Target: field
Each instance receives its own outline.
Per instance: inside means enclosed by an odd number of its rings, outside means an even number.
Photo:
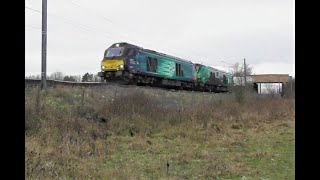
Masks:
[[[262,97],[246,94],[243,102],[239,103],[234,94],[218,94],[187,92],[174,92],[157,89],[153,89],[113,87],[103,88],[99,87],[90,89],[57,87],[53,89],[49,89],[47,93],[41,92],[36,88],[26,92],[25,99],[25,179],[175,179],[294,179],[295,165],[295,103],[293,99]]]

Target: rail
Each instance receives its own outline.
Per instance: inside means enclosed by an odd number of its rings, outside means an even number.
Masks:
[[[183,92],[202,93],[209,93],[207,92],[196,91],[182,90],[178,90],[170,88],[163,88],[147,86],[126,85],[119,84],[106,82],[74,82],[70,81],[50,80],[46,80],[47,84],[47,87],[52,88],[61,86],[74,87],[89,87],[87,88],[102,86],[109,86],[125,88],[152,89],[163,90],[177,92]],[[25,90],[28,91],[35,87],[36,87],[40,86],[41,80],[39,79],[25,79]]]

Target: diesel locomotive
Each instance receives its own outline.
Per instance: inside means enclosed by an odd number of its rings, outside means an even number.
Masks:
[[[105,51],[103,59],[101,62],[101,72],[98,72],[98,76],[100,76],[102,81],[112,82],[116,82],[124,84],[131,84],[173,88],[180,89],[200,91],[221,92],[228,92],[230,87],[233,86],[233,78],[231,74],[215,68],[191,62],[191,61],[172,56],[162,53],[147,49],[131,44],[124,42],[116,43],[112,45]]]

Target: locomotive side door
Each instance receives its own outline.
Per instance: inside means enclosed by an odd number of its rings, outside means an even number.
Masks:
[[[140,73],[140,66],[139,57],[140,53],[138,49],[134,49],[134,51],[131,57],[130,58],[130,67],[132,70],[132,72],[136,73]]]

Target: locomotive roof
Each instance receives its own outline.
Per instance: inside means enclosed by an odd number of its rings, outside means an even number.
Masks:
[[[185,60],[177,57],[162,53],[152,50],[148,49],[141,48],[143,49],[140,50],[145,51],[151,53],[155,53],[155,54],[164,56],[177,60],[184,62],[191,63],[193,64],[193,62],[189,60]]]
[[[142,48],[141,47],[131,44],[124,42],[118,42],[120,43],[115,43],[110,47],[118,47],[115,45],[119,44],[118,45],[126,47],[138,48]]]
[[[147,52],[152,53],[163,56],[175,59],[175,60],[184,61],[182,62],[192,63],[193,65],[192,61],[182,59],[177,57],[162,53],[152,50],[149,49],[145,49],[139,46],[134,45],[129,43],[123,42],[118,42],[120,43],[116,43],[111,46],[112,47],[116,46],[116,44],[118,44],[125,47],[130,47],[137,48],[143,51]]]
[[[177,60],[184,62],[205,66],[214,70],[217,71],[228,74],[231,74],[226,72],[222,70],[221,70],[208,66],[196,63],[194,63],[191,61],[182,59],[177,57],[162,53],[152,50],[148,49],[145,49],[139,46],[135,45],[125,42],[118,42],[120,43],[115,43],[110,47],[116,47],[116,44],[118,44],[122,46],[127,47],[137,48],[143,51],[156,54],[159,55],[165,56]]]
[[[207,66],[202,64],[196,63],[196,65],[201,65],[213,70],[223,73],[231,75],[231,74],[225,71],[215,68],[211,67],[212,66]]]

